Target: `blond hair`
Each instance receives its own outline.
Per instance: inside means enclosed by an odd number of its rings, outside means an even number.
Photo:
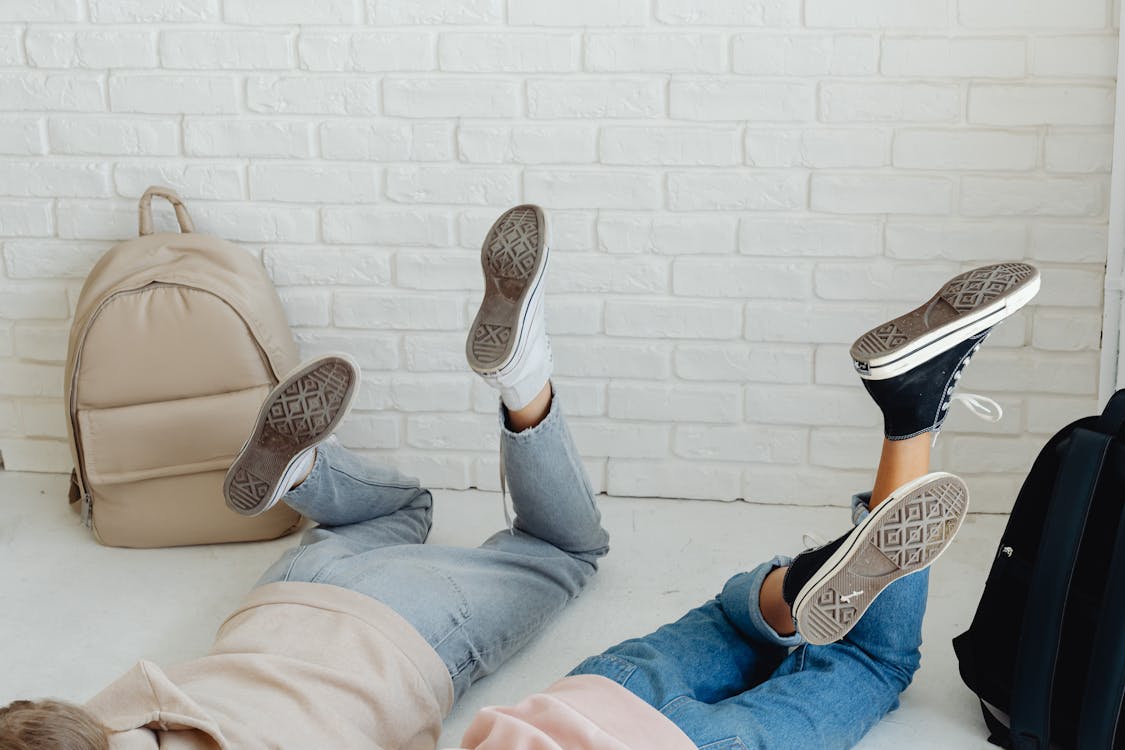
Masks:
[[[18,700],[0,709],[0,747],[4,750],[108,750],[109,744],[105,728],[89,713],[79,706],[64,702],[52,700],[33,701]]]

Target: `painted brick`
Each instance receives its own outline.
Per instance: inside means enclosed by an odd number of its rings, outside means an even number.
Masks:
[[[1038,125],[1107,125],[1113,121],[1114,94],[1112,88],[1095,86],[1001,85],[982,84],[970,86],[968,104],[968,118],[970,123],[1003,126]]]
[[[551,262],[553,267],[547,289],[551,292],[588,293],[662,293],[668,291],[668,262],[664,258],[642,259],[626,257],[603,257],[575,254],[554,255]]]
[[[363,207],[359,208],[325,208],[322,212],[324,240],[331,243],[424,246],[447,246],[453,243],[453,223],[447,212],[434,213],[417,209],[375,209]]]
[[[779,299],[800,299],[808,296],[810,289],[810,265],[800,263],[767,262],[745,259],[718,259],[685,257],[676,259],[673,265],[673,290],[676,295],[688,296]]]
[[[709,0],[705,4],[694,0],[655,0],[655,17],[663,23],[679,25],[746,26],[763,26],[774,27],[799,26],[801,22],[801,0]]]
[[[65,410],[62,404],[55,401],[37,401],[25,401],[20,403],[20,414],[24,428],[24,432],[28,437],[65,439],[67,435]],[[65,360],[65,339],[64,341],[63,356]]]
[[[116,74],[110,77],[109,86],[110,103],[112,111],[163,114],[185,113],[194,114],[208,114],[231,113],[237,111],[239,98],[237,81],[227,76],[195,76]]]
[[[411,167],[391,167],[387,169],[387,197],[393,201],[403,203],[454,203],[509,206],[519,200],[519,174],[513,170],[505,168],[425,166]]]
[[[579,69],[580,38],[574,35],[546,34],[521,34],[507,32],[503,33],[443,33],[438,46],[438,63],[441,70],[464,72],[566,72]]]
[[[367,77],[289,76],[260,77],[252,75],[247,82],[247,106],[252,112],[284,114],[323,114],[372,115],[378,112],[378,82]]]
[[[602,208],[606,209],[653,208],[660,206],[662,201],[662,192],[659,176],[648,172],[595,170],[580,171],[574,170],[527,170],[524,174],[524,191],[526,200],[552,208]]]
[[[240,31],[198,31],[172,30],[161,33],[159,51],[161,65],[166,68],[197,69],[284,69],[292,66],[291,40],[293,36],[288,32]]]
[[[895,167],[939,170],[970,170],[977,171],[1032,170],[1038,165],[1039,137],[1036,133],[959,129],[955,130],[901,130],[894,139],[893,160]]]
[[[47,129],[52,153],[80,155],[115,155],[140,156],[175,155],[179,148],[179,130],[176,123],[168,119],[161,119],[110,117],[82,117],[54,116],[49,119]]]
[[[799,209],[805,207],[808,178],[804,173],[748,171],[738,172],[679,172],[669,174],[667,180],[670,208],[674,210],[740,210],[775,211]]]
[[[54,214],[50,200],[10,200],[0,199],[0,227],[6,237],[42,237],[51,235],[54,230]]]
[[[377,201],[379,174],[375,167],[360,165],[324,165],[257,163],[249,167],[249,190],[251,198],[257,200],[315,203],[364,203]]]
[[[740,337],[742,330],[742,310],[740,304],[732,303],[669,302],[663,301],[653,302],[634,300],[609,300],[605,308],[605,331],[612,336],[628,336],[648,338],[730,339]]]
[[[949,179],[936,177],[885,176],[878,177],[814,174],[811,179],[810,199],[813,211],[844,214],[920,214],[941,215],[951,213],[954,184]]]
[[[187,117],[183,125],[185,153],[192,156],[301,157],[312,156],[312,127],[311,123],[239,117],[238,119],[219,119]]]
[[[17,320],[28,320],[43,319],[54,320],[67,318],[69,314],[69,307],[65,290],[56,284],[37,283],[33,284],[25,284],[0,286],[0,319]]]
[[[610,459],[607,468],[607,492],[613,495],[644,497],[655,497],[671,494],[684,498],[729,500],[739,496],[741,489],[740,472],[736,467],[715,463],[705,463],[698,461],[643,461],[623,459]]]
[[[1100,349],[1101,340],[1102,318],[1100,311],[1083,312],[1072,310],[1055,310],[1043,308],[1035,310],[1032,343],[1035,348],[1048,351],[1096,351]]]
[[[10,72],[0,74],[0,111],[71,111],[96,112],[106,110],[106,101],[102,76],[88,73],[60,73]]]
[[[841,129],[791,129],[769,130],[747,129],[745,137],[746,163],[758,167],[852,168],[885,166],[890,163],[891,131],[864,127]]]
[[[962,180],[960,199],[960,210],[966,216],[1099,216],[1104,211],[1107,185],[1103,179],[1035,178],[1026,179],[983,177],[967,177]]]
[[[632,33],[634,34],[588,34],[585,38],[585,69],[595,72],[705,73],[719,73],[724,65],[724,39],[717,34]]]
[[[14,340],[16,356],[25,361],[62,364],[66,362],[70,326],[62,323],[51,323],[27,322],[16,324]],[[25,427],[28,423],[27,416],[25,411]],[[64,411],[55,407],[61,415]],[[35,436],[43,436],[43,432]]]
[[[316,238],[316,213],[314,209],[289,206],[269,206],[234,203],[193,204],[191,211],[197,230],[217,235],[231,240],[253,242],[313,242]]]
[[[673,79],[670,85],[670,113],[672,118],[704,121],[729,120],[775,121],[780,122],[806,121],[816,118],[816,88],[810,83],[774,83],[753,81],[712,79],[705,80]]]
[[[514,81],[499,79],[460,79],[431,77],[427,78],[387,78],[383,85],[385,107],[388,115],[406,117],[508,117],[518,114],[521,100],[519,88]]]
[[[827,82],[820,87],[820,118],[827,122],[952,122],[960,116],[960,90],[958,86],[926,83],[873,83]]]
[[[810,27],[859,28],[904,27],[908,28],[921,27],[930,28],[947,26],[950,0],[856,0],[845,5],[831,0],[806,0],[805,21]]]
[[[1047,306],[1086,307],[1101,308],[1102,287],[1100,270],[1094,269],[1083,270],[1067,268],[1040,267],[1042,278],[1041,289],[1035,300],[1036,305]]]
[[[1021,28],[1068,29],[1102,28],[1106,20],[1106,4],[1097,0],[1076,0],[1066,3],[1058,3],[1047,0],[1034,0],[1028,3],[1017,0],[958,0],[958,18],[961,24],[969,28],[1006,29]]]
[[[701,461],[718,460],[723,461],[780,464],[799,464],[805,460],[808,435],[805,429],[762,426],[690,425],[680,425],[675,428],[674,452],[678,457]]]
[[[0,116],[0,153],[15,155],[39,155],[47,152],[47,143],[45,123],[42,118],[18,116]]]
[[[689,380],[799,384],[809,382],[812,369],[812,349],[805,347],[772,347],[744,343],[716,344],[708,342],[697,344],[678,344],[674,356],[675,373],[681,378]],[[700,338],[715,338],[708,334]]]
[[[941,222],[888,222],[885,232],[886,253],[889,257],[924,261],[937,259],[973,263],[982,263],[1025,258],[1026,228],[1020,223],[964,223],[960,221]]]
[[[37,67],[50,68],[155,68],[157,63],[156,35],[152,31],[118,30],[87,30],[73,31],[31,28],[24,39],[30,64]]]
[[[114,171],[114,181],[118,195],[132,199],[142,194],[148,186],[156,184],[175,185],[178,193],[186,199],[238,200],[244,196],[242,170],[236,165],[225,163],[207,163],[193,162],[181,163],[167,161],[150,163],[140,162],[127,162],[119,164]]]
[[[1108,133],[1051,133],[1045,137],[1045,162],[1047,170],[1051,172],[1074,173],[1109,173],[1112,167],[1113,151],[1113,136]]]
[[[398,448],[402,443],[401,433],[397,416],[385,415],[362,414],[353,412],[345,420],[335,433],[345,447],[356,450],[391,449]]]
[[[84,278],[95,263],[109,247],[101,244],[79,243],[54,240],[13,240],[4,242],[4,258],[8,279],[41,279]]]
[[[778,36],[754,34],[740,34],[733,38],[732,64],[734,72],[751,75],[775,76],[855,76],[872,75],[877,72],[879,48],[875,37],[866,35],[845,35],[815,34]]]
[[[671,345],[665,342],[653,342],[637,343],[597,340],[557,336],[552,338],[552,345],[555,362],[555,371],[558,375],[588,378],[632,378],[665,379],[671,374]]]
[[[274,283],[278,285],[389,285],[392,279],[390,251],[364,248],[345,248],[296,245],[292,246],[269,246],[263,250],[263,262]]]
[[[714,423],[727,423],[739,421],[740,401],[740,388],[733,386],[718,386],[670,385],[633,382],[610,382],[608,394],[608,413],[611,418],[664,421],[684,421]]]
[[[878,305],[867,302],[856,302],[845,304],[816,301],[786,302],[772,301],[749,301],[746,306],[745,336],[750,341],[798,343],[823,343],[850,344],[865,331],[891,317],[892,309],[887,305]],[[900,314],[900,309],[892,313]]]
[[[873,298],[882,300],[921,301],[929,298],[945,281],[959,270],[955,264],[904,264],[885,261],[864,263],[817,263],[814,274],[816,295],[824,299],[847,300],[865,300]],[[855,331],[855,337],[863,332]]]
[[[1095,263],[1100,264],[1105,261],[1108,238],[1106,227],[1102,225],[1051,223],[1037,222],[1031,226],[1028,250],[1029,257],[1036,260],[1072,263]]]
[[[582,453],[587,456],[617,458],[662,458],[668,455],[672,428],[669,426],[638,423],[607,422],[603,421],[591,422],[572,420],[568,425],[575,441],[583,446]]]
[[[509,3],[508,21],[511,25],[520,26],[528,25],[545,26],[639,26],[645,23],[649,15],[648,2],[644,0],[572,0],[564,5],[550,0],[519,0]]]
[[[25,23],[46,21],[51,22],[60,22],[77,21],[81,19],[83,3],[79,0],[9,0],[0,7],[0,21]]]
[[[1098,405],[1094,396],[1084,397],[1072,397],[1040,396],[1027,401],[1027,428],[1030,432],[1049,435],[1061,429],[1071,422],[1083,417],[1099,413]]]
[[[471,25],[499,23],[504,20],[505,0],[462,0],[458,2],[449,2],[449,0],[367,0],[367,16],[379,25],[431,25],[460,24]]]
[[[230,23],[241,24],[257,24],[268,18],[271,24],[347,24],[362,20],[362,8],[359,0],[319,0],[313,4],[300,0],[224,0],[224,20]]]
[[[878,225],[874,222],[825,220],[819,219],[761,219],[748,217],[741,220],[739,234],[739,248],[742,253],[755,256],[864,257],[880,254],[882,241]]]
[[[611,253],[653,253],[674,255],[685,254],[723,254],[732,252],[735,248],[738,222],[734,216],[714,215],[671,217],[648,214],[599,212],[597,227],[599,249]]]
[[[1117,70],[1118,44],[1114,36],[1091,36],[1036,37],[1032,42],[1030,62],[1032,74],[1039,77],[1060,77],[1067,78],[1086,77],[1115,78]]]
[[[648,79],[604,79],[584,80],[569,77],[565,79],[531,80],[527,82],[527,112],[530,117],[536,119],[611,118],[652,118],[664,114],[664,88],[659,81]],[[507,92],[506,97],[514,97],[514,92]]]
[[[367,72],[432,70],[435,66],[435,45],[433,35],[425,33],[397,32],[340,32],[302,31],[298,40],[298,53],[301,68],[316,71],[350,71]]]
[[[366,291],[337,291],[334,296],[333,310],[336,325],[348,328],[376,328],[384,330],[442,330],[461,329],[465,322],[460,303],[456,297],[437,297],[433,295],[411,294],[401,294],[373,296]]]
[[[148,24],[164,22],[185,23],[211,22],[219,20],[219,0],[90,0],[90,19],[97,23],[129,23]]]
[[[898,77],[970,78],[1020,78],[1025,75],[1026,43],[1020,38],[995,39],[975,38],[925,38],[913,37],[895,38],[883,39],[880,70],[884,75]]]
[[[352,330],[341,332],[326,330],[304,329],[293,333],[303,358],[308,358],[343,351],[348,352],[364,370],[396,371],[399,366],[398,343],[399,338],[397,334],[369,333]]]
[[[395,275],[397,286],[404,289],[459,290],[483,290],[483,280],[481,276],[479,254],[460,251],[444,252],[429,250],[400,251],[396,254]],[[478,297],[466,301],[467,318],[475,316],[480,301]]]
[[[467,162],[538,164],[591,163],[597,160],[597,129],[584,125],[539,125],[517,126],[468,123],[457,127],[457,148],[460,159]]]
[[[600,155],[602,163],[611,164],[646,165],[679,165],[720,166],[738,164],[742,159],[739,131],[732,128],[607,127],[602,129],[600,139]]]
[[[881,415],[874,403],[857,391],[818,385],[752,385],[745,388],[745,401],[746,419],[767,424],[822,426],[826,424],[861,427],[881,425]]]
[[[417,123],[336,121],[323,123],[319,128],[321,155],[327,159],[387,161],[442,161],[451,159],[453,154],[453,126],[448,124],[421,122]]]
[[[19,197],[50,197],[54,196],[81,197],[104,197],[112,194],[110,183],[110,165],[102,162],[66,161],[30,161],[8,160],[0,163],[0,194]]]

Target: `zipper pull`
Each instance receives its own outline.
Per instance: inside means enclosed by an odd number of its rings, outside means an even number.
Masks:
[[[83,494],[81,514],[81,522],[84,527],[88,529],[92,528],[92,499],[89,493]]]
[[[1013,554],[1014,550],[1011,546],[1005,546],[1001,548],[1000,553],[1007,557],[1011,558]]]

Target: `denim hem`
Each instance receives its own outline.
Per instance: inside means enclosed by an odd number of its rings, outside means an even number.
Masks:
[[[558,395],[552,387],[551,400],[547,414],[537,425],[518,431],[512,430],[508,425],[508,410],[501,400],[499,407],[499,421],[502,440],[506,441],[525,442],[533,441],[542,433],[558,427],[561,417]]]
[[[854,494],[851,499],[851,512],[853,524],[857,526],[865,520],[870,513],[869,505],[872,495],[872,491],[867,491]]]
[[[788,557],[780,555],[748,572],[740,574],[729,580],[724,587],[721,597],[725,601],[738,602],[737,610],[724,606],[724,610],[739,629],[751,637],[755,637],[768,644],[786,647],[795,647],[805,643],[804,639],[796,632],[790,636],[782,636],[767,623],[761,613],[759,602],[760,594],[764,580],[772,570],[789,565],[793,561]]]
[[[288,502],[290,494],[294,500],[299,502],[303,493],[316,491],[309,488],[316,486],[315,478],[328,469],[327,463],[323,458],[321,447],[331,440],[335,439],[334,436],[314,447],[315,455],[314,462],[310,471],[298,486],[289,490],[282,496],[282,500]]]

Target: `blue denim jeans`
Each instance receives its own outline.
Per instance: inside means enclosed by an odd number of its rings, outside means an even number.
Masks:
[[[280,581],[316,582],[340,586],[378,599],[406,619],[434,648],[449,669],[457,698],[477,679],[494,671],[577,596],[597,570],[597,560],[608,552],[608,533],[603,529],[591,487],[555,398],[547,417],[535,427],[516,433],[506,429],[506,416],[501,408],[501,446],[516,519],[512,529],[498,532],[474,550],[425,544],[433,518],[431,495],[413,479],[348,452],[332,439],[320,445],[313,469],[304,482],[285,496],[288,505],[320,524],[305,533],[299,546],[286,551],[264,574],[258,585]]]
[[[676,723],[698,747],[712,750],[828,750],[851,747],[887,713],[897,707],[899,694],[907,687],[920,663],[921,628],[928,588],[927,571],[903,578],[886,588],[844,640],[827,646],[808,645],[797,635],[782,637],[763,620],[758,603],[761,586],[769,571],[789,563],[788,558],[779,557],[730,579],[716,598],[645,637],[627,641],[581,663],[571,674],[597,674],[617,681]],[[862,520],[869,495],[853,497],[853,519]]]

